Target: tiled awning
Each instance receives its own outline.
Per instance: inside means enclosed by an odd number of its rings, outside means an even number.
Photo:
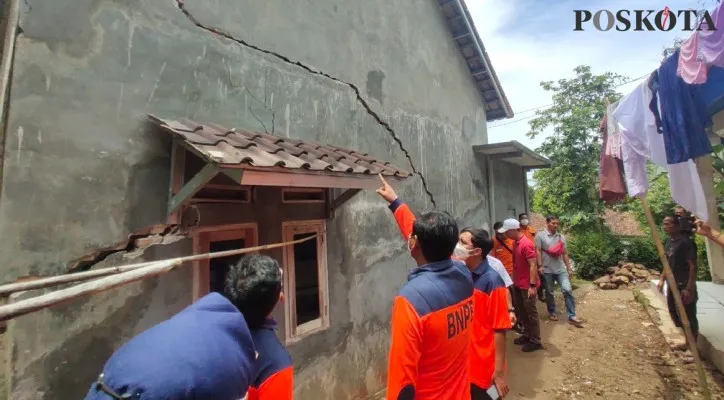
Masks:
[[[204,125],[187,119],[174,120],[164,119],[149,114],[150,119],[164,131],[173,134],[175,138],[180,139],[186,148],[207,162],[225,169],[242,170],[240,184],[254,186],[281,186],[360,189],[379,188],[378,172],[388,178],[400,180],[409,177],[410,173],[366,153],[330,145],[324,145],[262,133],[255,133],[239,129],[230,129],[213,124]]]

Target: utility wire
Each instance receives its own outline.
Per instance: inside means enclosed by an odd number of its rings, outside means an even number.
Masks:
[[[538,115],[534,114],[532,115],[517,119],[504,123],[488,127],[489,129],[503,126],[531,119],[536,117]],[[614,86],[614,89],[627,84],[638,81],[649,76],[650,72],[644,75],[634,79],[632,79]],[[514,114],[518,114],[549,107],[553,105],[553,103],[544,105],[532,108],[517,112]]]

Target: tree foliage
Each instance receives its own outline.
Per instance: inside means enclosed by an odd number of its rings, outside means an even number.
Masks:
[[[552,161],[554,167],[535,171],[534,175],[537,185],[533,199],[534,210],[545,214],[552,213],[560,216],[570,229],[598,227],[602,227],[600,216],[603,210],[598,194],[598,168],[601,145],[598,132],[600,122],[605,113],[605,99],[614,102],[621,96],[614,89],[625,81],[625,77],[611,73],[593,74],[589,66],[579,66],[574,69],[575,74],[573,78],[540,83],[543,89],[552,93],[553,106],[536,112],[536,117],[530,121],[529,138],[534,138],[546,131],[552,130],[552,134],[548,136],[537,150]]]

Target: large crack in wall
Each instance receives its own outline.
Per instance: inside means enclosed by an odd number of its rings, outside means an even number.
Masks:
[[[68,272],[80,272],[89,270],[96,265],[104,261],[109,257],[117,253],[129,253],[141,251],[151,246],[171,242],[176,239],[182,239],[184,236],[177,225],[156,225],[142,231],[133,233],[129,235],[127,240],[118,243],[112,246],[105,247],[70,262],[66,268]]]
[[[355,95],[357,100],[371,117],[386,131],[397,144],[406,157],[414,175],[418,175],[420,178],[425,191],[434,208],[437,206],[433,195],[422,172],[417,169],[409,152],[390,125],[377,113],[372,109],[366,99],[363,98],[358,87],[352,83],[340,79],[322,71],[319,71],[299,61],[292,60],[288,57],[270,50],[264,49],[236,37],[222,29],[204,24],[198,21],[185,7],[185,0],[175,0],[178,7],[187,19],[199,28],[234,42],[247,48],[269,55],[286,63],[303,69],[312,74],[324,77],[351,88]]]

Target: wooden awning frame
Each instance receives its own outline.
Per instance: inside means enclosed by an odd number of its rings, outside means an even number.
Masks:
[[[337,209],[352,198],[363,189],[377,189],[380,185],[378,175],[369,174],[292,170],[280,167],[258,167],[237,164],[231,165],[220,164],[200,152],[180,138],[174,138],[172,146],[171,171],[167,212],[171,220],[178,219],[177,211],[201,189],[220,173],[225,175],[240,185],[247,186],[265,186],[332,189],[345,189],[342,193],[329,201],[330,215]],[[184,171],[186,150],[203,160],[205,164],[203,168],[184,184]],[[402,181],[399,177],[384,175],[389,182]],[[329,190],[330,196],[333,190]]]

